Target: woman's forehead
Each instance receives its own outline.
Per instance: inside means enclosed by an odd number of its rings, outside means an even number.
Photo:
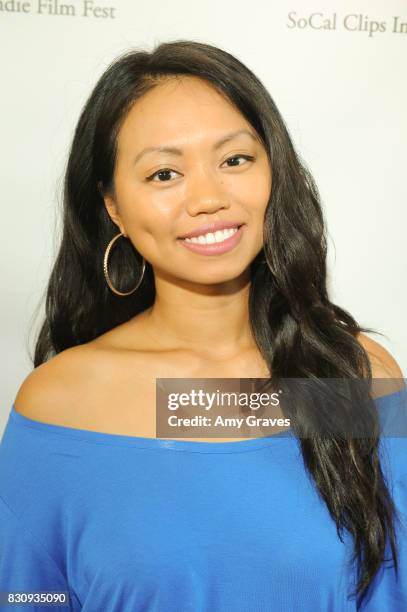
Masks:
[[[226,99],[211,86],[201,79],[187,77],[179,82],[166,81],[156,86],[141,98],[133,105],[126,118],[119,133],[119,146],[142,149],[147,147],[186,146],[193,143],[207,142],[209,144],[221,138],[230,132],[241,130],[245,128],[250,132],[255,132],[241,113]]]

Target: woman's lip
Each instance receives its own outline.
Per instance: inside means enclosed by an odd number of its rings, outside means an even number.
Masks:
[[[181,238],[177,239],[182,243],[184,247],[191,251],[199,254],[210,255],[215,255],[222,254],[231,250],[239,243],[242,237],[242,231],[245,224],[239,226],[237,231],[230,237],[223,241],[219,243],[205,244],[198,244],[190,242],[186,242],[186,240]]]
[[[190,232],[178,238],[185,239],[195,237],[199,237],[200,235],[204,235],[208,233],[213,233],[227,229],[235,229],[240,227],[243,223],[233,220],[235,221],[212,222],[200,227],[200,228]]]

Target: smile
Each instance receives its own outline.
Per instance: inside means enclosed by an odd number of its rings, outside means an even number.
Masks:
[[[215,255],[224,253],[230,251],[239,243],[242,236],[242,232],[243,224],[237,228],[231,228],[223,230],[219,230],[213,233],[210,232],[196,237],[191,238],[179,239],[185,247],[194,252],[207,255]]]
[[[207,244],[220,243],[231,237],[235,233],[238,231],[238,228],[229,228],[231,229],[219,230],[214,233],[210,232],[196,237],[190,238],[185,238],[185,242],[190,242],[196,244]]]

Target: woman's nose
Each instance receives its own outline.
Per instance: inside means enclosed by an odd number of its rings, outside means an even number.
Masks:
[[[188,185],[186,195],[186,206],[188,213],[192,216],[204,212],[212,213],[221,208],[230,208],[230,202],[225,192],[221,178],[211,171],[202,171],[194,173],[194,176],[191,176]]]

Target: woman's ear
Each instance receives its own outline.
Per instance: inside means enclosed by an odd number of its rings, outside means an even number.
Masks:
[[[109,216],[113,222],[119,227],[121,233],[122,233],[126,236],[121,218],[119,213],[117,204],[113,196],[109,193],[103,191],[103,187],[100,181],[97,186],[100,193],[103,199],[105,207]]]

